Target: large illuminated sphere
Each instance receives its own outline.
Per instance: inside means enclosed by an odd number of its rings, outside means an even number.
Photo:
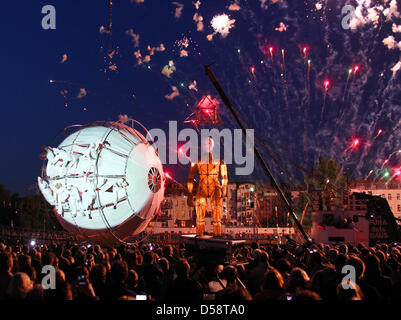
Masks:
[[[61,225],[68,231],[86,239],[102,243],[114,243],[125,241],[131,237],[143,231],[159,209],[164,196],[164,184],[165,180],[161,162],[155,150],[137,130],[118,122],[110,122],[79,127],[76,131],[65,138],[57,148],[47,147],[47,162],[43,170],[42,177],[38,178],[38,184],[41,191],[47,201],[54,206],[54,211]]]

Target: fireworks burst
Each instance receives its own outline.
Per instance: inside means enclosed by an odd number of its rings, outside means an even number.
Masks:
[[[191,29],[185,30],[171,44],[165,39],[156,39],[166,44],[165,59],[150,66],[150,50],[146,56],[138,50],[134,59],[147,67],[146,71],[155,72],[162,80],[154,86],[165,85],[162,95],[171,98],[166,102],[179,119],[185,119],[191,106],[195,106],[202,96],[216,93],[199,70],[202,65],[216,61],[216,72],[224,88],[250,128],[254,128],[261,141],[267,144],[280,155],[280,165],[294,177],[301,178],[299,172],[291,163],[296,162],[309,169],[321,155],[336,159],[345,167],[351,168],[350,174],[355,177],[383,177],[383,159],[390,159],[392,166],[400,165],[401,157],[399,141],[401,130],[399,93],[401,89],[400,72],[401,60],[399,46],[396,40],[399,31],[396,21],[398,9],[396,1],[383,0],[379,6],[373,1],[358,1],[358,14],[351,22],[351,29],[345,30],[342,26],[341,1],[296,1],[291,2],[283,0],[267,5],[269,1],[241,2],[241,6],[228,15],[209,12],[211,32],[205,40],[207,4],[202,4],[204,19],[197,10],[191,21]],[[115,56],[105,55],[105,71],[110,72],[112,66],[120,68],[116,61],[117,51]],[[223,113],[223,127],[234,127],[234,121]],[[103,28],[100,33],[108,37],[111,32]],[[132,32],[130,36],[136,41],[140,38]],[[266,159],[271,160],[270,154],[265,153]],[[186,9],[180,21],[185,19]],[[141,37],[141,43],[147,40]]]

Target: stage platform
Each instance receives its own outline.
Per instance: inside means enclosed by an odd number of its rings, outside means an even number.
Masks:
[[[208,247],[225,248],[242,245],[246,243],[246,240],[242,240],[222,237],[208,236],[210,235],[198,236],[194,235],[190,234],[192,235],[182,235],[181,237],[182,241],[186,243],[187,244],[196,245],[200,247]]]
[[[185,250],[186,254],[188,254],[192,256],[196,259],[203,264],[223,264],[232,263],[233,259],[232,254],[235,249],[242,246],[245,246],[247,240],[242,240],[227,238],[211,236],[182,235],[180,239],[181,241],[181,245]]]

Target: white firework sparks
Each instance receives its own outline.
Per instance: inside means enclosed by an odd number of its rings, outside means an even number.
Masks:
[[[230,29],[234,27],[235,19],[230,19],[228,15],[224,14],[214,16],[211,22],[211,23],[216,35],[216,33],[220,33],[223,37],[225,37],[229,34],[230,30]]]

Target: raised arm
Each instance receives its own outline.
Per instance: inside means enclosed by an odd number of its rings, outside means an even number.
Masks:
[[[191,163],[190,169],[187,180],[187,187],[189,194],[193,195],[192,194],[193,190],[193,182],[195,174],[196,174],[197,166],[195,163]]]
[[[227,170],[227,166],[224,160],[221,160],[220,166],[221,178],[222,188],[223,196],[226,196],[227,194],[228,175]]]

